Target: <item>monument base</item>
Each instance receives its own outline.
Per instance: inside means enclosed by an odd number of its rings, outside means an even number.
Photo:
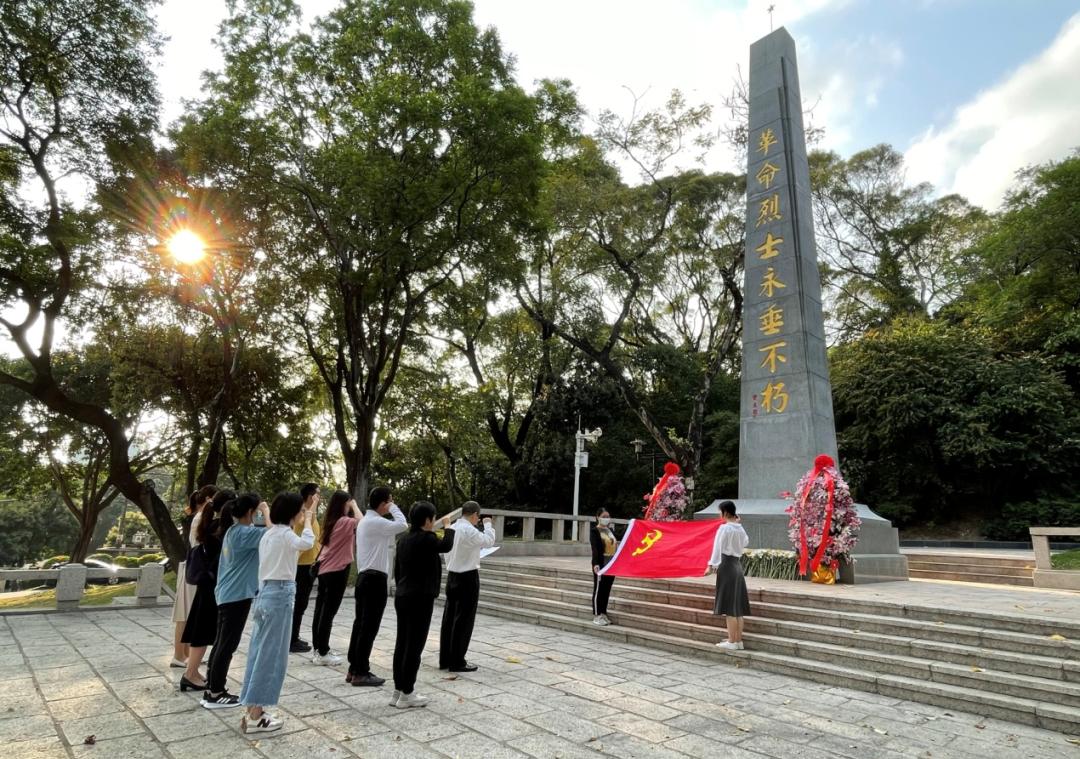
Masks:
[[[857,513],[862,522],[853,563],[843,566],[840,573],[840,582],[860,584],[905,580],[909,579],[907,558],[899,552],[898,532],[889,521],[876,514],[866,505],[856,504]],[[791,502],[780,499],[731,499],[734,503],[750,541],[750,548],[793,550],[788,534],[789,515],[785,511]],[[695,514],[694,519],[719,518],[720,498]]]

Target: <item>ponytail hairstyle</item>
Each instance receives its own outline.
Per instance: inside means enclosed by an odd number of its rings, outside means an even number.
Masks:
[[[205,485],[190,494],[185,512],[189,517],[198,512],[202,504],[207,498],[213,498],[219,490],[213,485]]]
[[[243,494],[236,498],[225,503],[221,511],[215,535],[218,539],[222,539],[229,528],[239,520],[243,518],[256,509],[261,501],[258,493],[251,492]]]
[[[213,501],[204,508],[197,530],[197,541],[204,544],[214,535],[217,529],[217,519],[225,504],[236,499],[236,492],[229,490],[220,490],[213,496]]]
[[[321,536],[321,544],[328,547],[335,526],[337,521],[345,515],[348,502],[352,499],[350,493],[340,490],[336,490],[331,497],[323,521]]]

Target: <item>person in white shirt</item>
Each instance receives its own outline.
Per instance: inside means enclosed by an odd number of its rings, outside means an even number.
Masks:
[[[717,583],[714,614],[726,616],[727,641],[716,644],[726,650],[743,650],[743,618],[750,614],[749,598],[741,561],[741,556],[748,545],[749,539],[737,516],[735,504],[731,501],[723,501],[720,505],[721,516],[726,521],[716,532],[713,550],[706,573],[717,573]]]
[[[440,669],[447,669],[451,672],[471,672],[477,670],[477,666],[467,662],[466,656],[474,626],[479,594],[479,574],[480,550],[494,546],[496,535],[490,518],[485,518],[480,528],[480,505],[474,501],[469,501],[462,505],[461,518],[448,528],[455,531],[453,547],[448,555],[447,568],[446,596],[440,634]]]
[[[275,731],[283,727],[283,720],[265,710],[277,704],[284,681],[288,660],[296,586],[295,577],[300,553],[313,548],[315,537],[311,524],[314,509],[304,508],[304,501],[298,493],[279,493],[270,506],[270,524],[259,542],[259,590],[252,612],[254,623],[247,658],[247,665],[239,701],[248,709],[240,724],[244,734]],[[302,533],[297,535],[293,528],[302,524]]]
[[[381,486],[373,489],[369,496],[368,509],[356,528],[356,552],[357,578],[355,588],[356,611],[351,634],[348,656],[349,668],[346,681],[354,686],[378,687],[385,683],[385,679],[377,677],[370,671],[370,656],[373,644],[380,628],[388,597],[388,579],[390,568],[390,546],[395,537],[406,531],[408,526],[405,516],[394,502],[390,488]]]

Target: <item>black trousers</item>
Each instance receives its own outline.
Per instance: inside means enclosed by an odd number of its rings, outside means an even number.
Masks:
[[[614,580],[614,576],[608,575],[599,576],[594,571],[593,578],[593,593],[592,600],[594,616],[606,614],[611,591]]]
[[[313,634],[312,645],[319,654],[325,656],[330,648],[330,638],[334,618],[339,609],[345,590],[350,569],[347,567],[341,570],[320,574],[318,578],[318,588],[313,621]]]
[[[440,668],[447,669],[464,666],[466,662],[466,656],[474,626],[479,594],[479,576],[478,569],[462,573],[451,572],[447,574],[446,596],[440,633]]]
[[[217,632],[209,660],[207,673],[208,689],[212,694],[218,694],[226,690],[227,678],[232,659],[240,643],[252,603],[252,598],[218,605]]]
[[[349,664],[349,672],[355,675],[370,674],[370,656],[374,641],[380,628],[388,596],[387,574],[374,570],[366,570],[358,575],[355,590],[356,611],[351,634],[348,656]]]
[[[300,631],[302,620],[309,603],[309,597],[315,580],[311,575],[311,565],[298,565],[295,579],[296,585],[296,591],[293,614],[292,634],[291,641],[294,642],[300,640]]]
[[[393,661],[393,674],[395,689],[404,694],[412,693],[420,665],[430,626],[434,603],[434,597],[413,595],[395,598],[395,608],[397,620],[397,630]]]

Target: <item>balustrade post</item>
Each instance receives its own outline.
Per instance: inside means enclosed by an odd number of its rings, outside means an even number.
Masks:
[[[155,561],[140,568],[136,586],[136,604],[142,606],[155,605],[160,594],[164,573],[164,567]]]
[[[79,564],[70,564],[59,568],[56,586],[56,602],[58,610],[77,609],[85,588],[87,572],[86,566]]]
[[[561,519],[552,519],[552,541],[558,543],[565,542],[564,528],[565,520]]]
[[[522,518],[523,522],[522,529],[522,538],[523,542],[531,542],[535,540],[535,517],[529,516]]]

